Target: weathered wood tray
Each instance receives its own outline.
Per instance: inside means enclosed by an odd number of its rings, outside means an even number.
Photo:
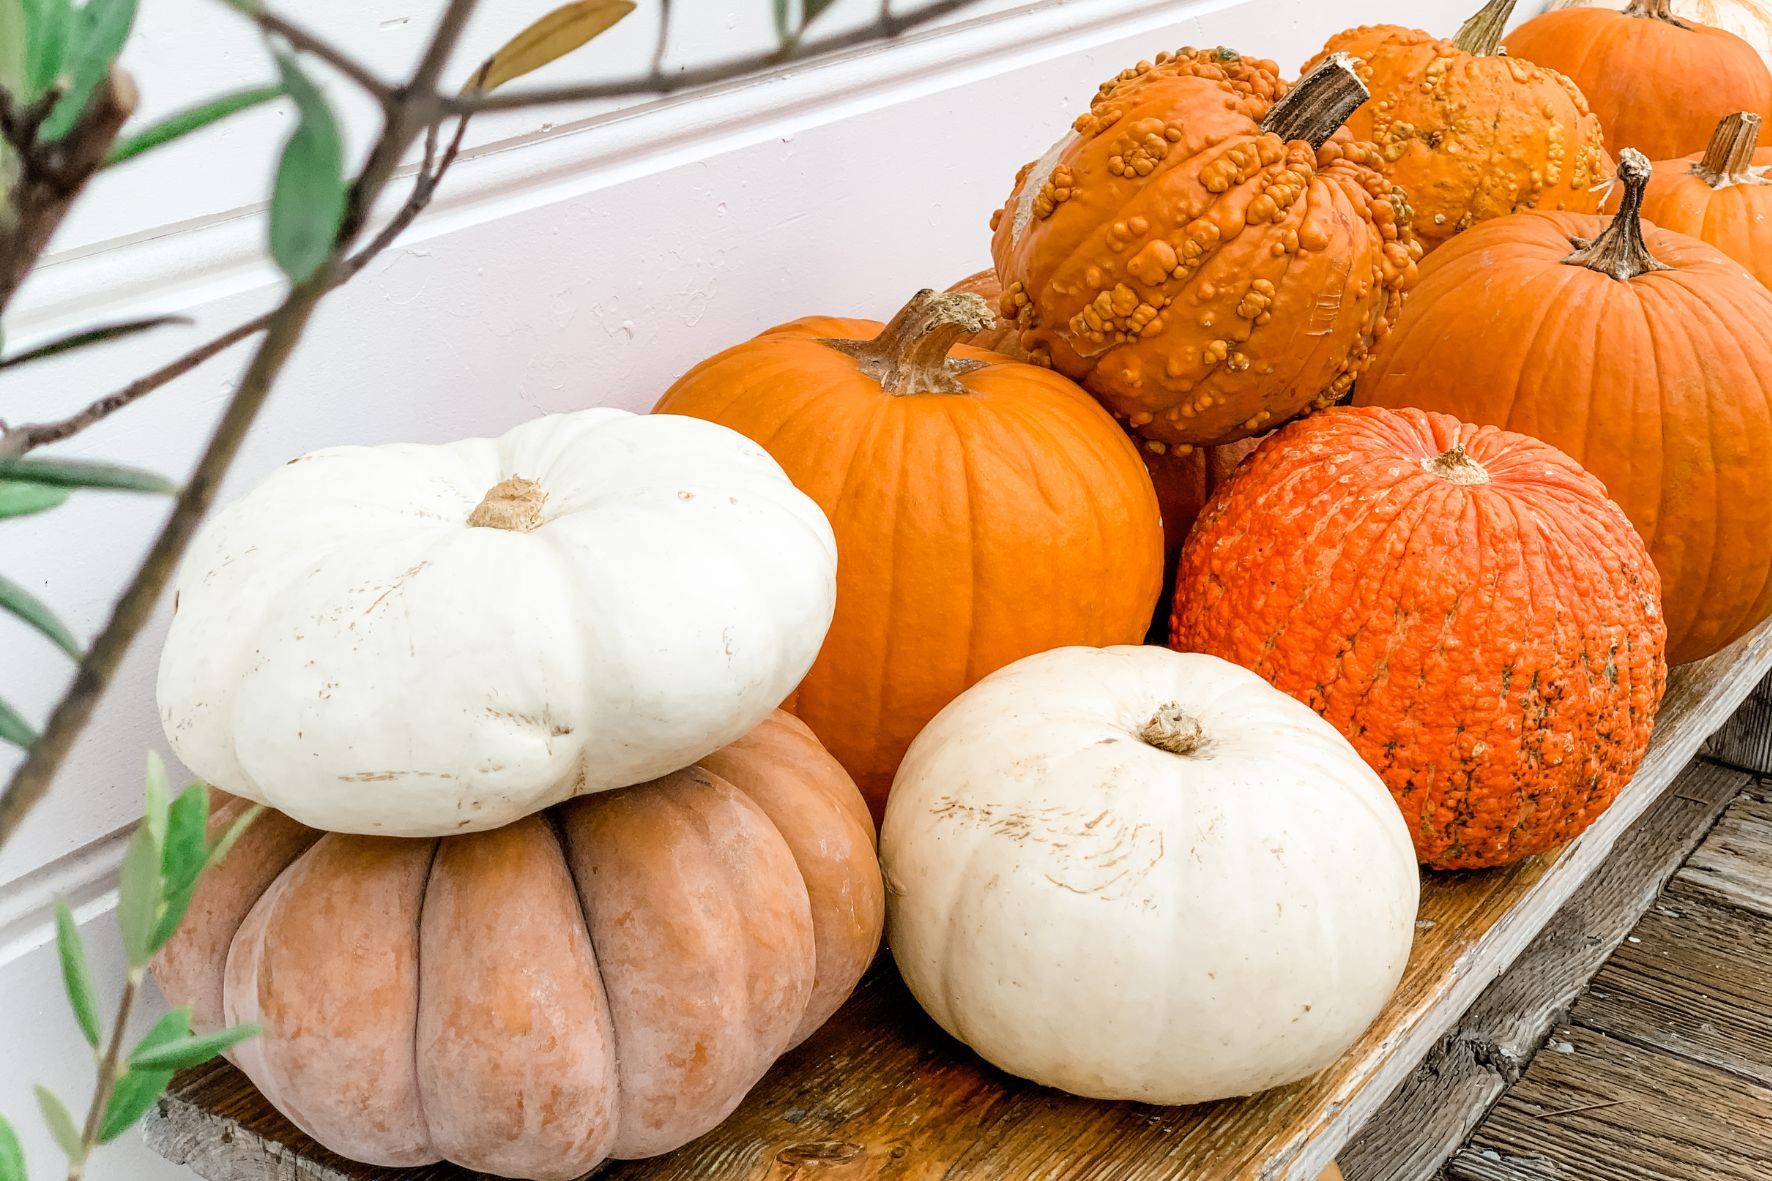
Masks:
[[[1649,755],[1633,783],[1590,831],[1555,855],[1497,871],[1426,875],[1414,952],[1400,988],[1379,1020],[1335,1066],[1304,1082],[1244,1100],[1179,1109],[1080,1100],[1006,1076],[984,1064],[923,1017],[887,962],[880,963],[831,1023],[773,1069],[723,1127],[673,1154],[647,1161],[612,1163],[597,1175],[615,1181],[825,1181],[1049,1178],[1053,1181],[1307,1181],[1316,1177],[1495,977],[1520,953],[1772,667],[1771,622],[1716,657],[1674,672]],[[231,1066],[215,1065],[182,1074],[146,1123],[150,1147],[212,1181],[466,1181],[474,1175],[448,1165],[399,1171],[356,1165],[324,1152],[278,1115]]]

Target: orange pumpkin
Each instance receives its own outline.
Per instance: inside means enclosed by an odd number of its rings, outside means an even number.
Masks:
[[[1772,113],[1772,75],[1754,47],[1733,34],[1673,16],[1667,0],[1635,0],[1622,12],[1600,7],[1563,8],[1541,14],[1515,29],[1505,38],[1508,54],[1567,74],[1586,97],[1615,152],[1630,146],[1657,160],[1702,150],[1717,120],[1737,110]]]
[[[1366,93],[1344,58],[1331,59],[1288,93],[1273,64],[1220,50],[1183,50],[1125,71],[1102,86],[1091,107],[1045,157],[1023,169],[1005,206],[994,218],[993,258],[1004,285],[1000,311],[1020,327],[1023,347],[1084,384],[1138,435],[1169,444],[1193,446],[1227,442],[1263,432],[1307,409],[1330,404],[1346,390],[1395,314],[1421,249],[1408,230],[1408,205],[1377,170],[1378,149],[1336,130]]]
[[[976,294],[919,293],[889,324],[815,317],[780,326],[703,362],[667,391],[655,410],[710,419],[749,436],[772,454],[796,485],[823,508],[836,534],[839,559],[836,615],[817,661],[789,703],[853,775],[878,817],[902,754],[923,725],[966,687],[1005,664],[1056,646],[1131,643],[1142,639],[1161,586],[1161,532],[1155,495],[1130,441],[1084,391],[1057,373],[955,343],[992,323],[989,309]]]
[[[1491,0],[1449,41],[1420,30],[1393,25],[1364,26],[1335,34],[1307,71],[1332,52],[1348,53],[1373,97],[1350,116],[1346,127],[1355,138],[1375,142],[1380,154],[1377,168],[1407,193],[1414,210],[1413,231],[1428,252],[1475,222],[1526,208],[1595,212],[1600,203],[1600,184],[1610,171],[1600,123],[1575,85],[1557,71],[1497,53],[1499,37],[1516,0]]]
[[[1697,239],[1640,224],[1638,211],[1650,164],[1628,148],[1618,164],[1625,187],[1622,210],[1610,221],[1593,215],[1524,213],[1480,224],[1430,256],[1409,306],[1356,393],[1356,403],[1395,407],[1416,406],[1530,434],[1561,448],[1601,480],[1647,541],[1662,579],[1670,660],[1680,664],[1712,654],[1772,614],[1772,499],[1765,495],[1767,456],[1772,454],[1772,295],[1733,261]]]
[[[1184,547],[1175,593],[1172,645],[1241,663],[1308,704],[1339,728],[1387,783],[1411,828],[1419,859],[1436,869],[1496,866],[1557,846],[1581,832],[1617,795],[1643,757],[1666,675],[1656,572],[1639,537],[1597,480],[1556,449],[1528,437],[1416,411],[1336,408],[1283,429],[1260,446],[1216,497]]]
[[[1772,148],[1757,147],[1762,119],[1757,114],[1743,112],[1728,116],[1719,123],[1707,151],[1676,160],[1657,162],[1643,197],[1642,216],[1663,229],[1690,235],[1712,244],[1744,266],[1764,284],[1772,285],[1772,176]],[[1617,197],[1607,203],[1616,208]]]
[[[368,1164],[410,1167],[448,1159],[471,1171],[552,1181],[581,1177],[604,1159],[655,1156],[704,1133],[723,1119],[777,1057],[822,1024],[853,988],[877,947],[884,905],[870,818],[853,784],[802,723],[779,711],[748,735],[689,768],[644,785],[580,797],[500,829],[430,840],[324,834],[271,811],[251,826],[226,860],[203,878],[187,918],[153,969],[171,1001],[190,1006],[195,1029],[256,1020],[264,1031],[230,1056],[279,1111],[329,1149]],[[219,832],[247,805],[230,799],[211,822]]]

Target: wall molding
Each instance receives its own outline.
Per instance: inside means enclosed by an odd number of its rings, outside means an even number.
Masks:
[[[104,836],[0,888],[0,970],[13,961],[38,950],[54,940],[53,908],[57,899],[66,900],[82,926],[108,913],[115,907],[118,872],[123,854],[135,825],[131,824]]]

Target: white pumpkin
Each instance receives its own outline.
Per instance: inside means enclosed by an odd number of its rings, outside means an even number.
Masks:
[[[1682,19],[1726,30],[1748,42],[1772,65],[1772,0],[1674,0],[1671,7],[1674,15]],[[1629,6],[1629,0],[1548,0],[1543,11],[1572,7],[1602,6],[1622,10]]]
[[[175,616],[161,659],[157,698],[171,746],[196,775],[318,828],[357,833],[424,836],[494,828],[573,796],[643,782],[692,763],[750,731],[790,693],[815,659],[834,611],[836,546],[826,518],[763,450],[735,432],[697,419],[600,409],[530,421],[497,440],[327,449],[290,463],[209,521],[194,542],[176,583]]]
[[[881,837],[890,946],[911,992],[942,1027],[1006,1071],[1084,1096],[1180,1105],[1248,1094],[1309,1075],[1335,1060],[1373,1020],[1398,983],[1411,945],[1420,881],[1407,828],[1382,782],[1328,723],[1257,676],[1218,658],[1151,647],[1063,648],[1023,659],[984,679],[945,708],[913,742],[891,789]]]

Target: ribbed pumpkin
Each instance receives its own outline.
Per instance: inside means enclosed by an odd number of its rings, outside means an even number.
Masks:
[[[1736,263],[1701,241],[1639,223],[1638,209],[1650,164],[1628,148],[1619,161],[1624,207],[1611,221],[1593,215],[1526,213],[1482,223],[1431,255],[1409,306],[1357,391],[1356,402],[1391,407],[1416,406],[1533,435],[1561,448],[1600,479],[1646,539],[1661,576],[1671,661],[1680,664],[1712,654],[1772,614],[1772,498],[1766,495],[1768,456],[1772,456],[1772,294]]]
[[[1737,110],[1772,112],[1772,75],[1754,47],[1733,34],[1673,16],[1667,0],[1635,0],[1622,12],[1604,8],[1568,8],[1542,13],[1506,35],[1508,54],[1564,73],[1577,85],[1601,122],[1613,151],[1634,147],[1653,159],[1670,158],[1703,149],[1718,119]]]
[[[837,614],[817,661],[786,706],[806,721],[855,778],[878,816],[904,749],[930,718],[971,683],[1020,657],[1061,645],[1129,643],[1143,638],[1160,588],[1162,546],[1156,499],[1131,442],[1081,388],[1055,372],[954,343],[992,323],[989,309],[977,295],[924,291],[888,323],[812,317],[773,329],[698,364],[664,395],[656,410],[710,419],[745,434],[771,452],[797,486],[824,509],[838,538]]]
[[[1415,234],[1429,251],[1476,221],[1528,208],[1592,212],[1600,206],[1600,184],[1610,171],[1601,126],[1576,85],[1558,72],[1498,52],[1499,37],[1516,0],[1490,0],[1450,41],[1420,30],[1393,25],[1363,26],[1334,35],[1307,71],[1329,53],[1344,52],[1351,56],[1373,97],[1350,116],[1346,125],[1355,138],[1375,142],[1380,152],[1377,168],[1410,196]]]
[[[647,784],[580,797],[502,828],[437,839],[324,834],[271,811],[257,820],[223,863],[202,879],[188,916],[153,968],[160,987],[204,1031],[235,1021],[259,1021],[264,1033],[230,1055],[273,1105],[330,1150],[373,1165],[412,1166],[448,1159],[473,1172],[556,1181],[583,1176],[606,1157],[646,1157],[674,1148],[718,1125],[776,1058],[823,1023],[853,988],[877,947],[884,907],[870,819],[852,783],[802,723],[778,711],[749,734],[691,767]],[[214,829],[228,825],[247,804],[235,798],[215,810]]]
[[[1772,148],[1757,147],[1762,120],[1758,114],[1741,112],[1721,120],[1706,151],[1675,160],[1657,162],[1643,197],[1642,216],[1660,228],[1696,237],[1713,245],[1748,269],[1764,284],[1772,285],[1772,177]],[[1616,207],[1617,197],[1607,203]]]
[[[1532,438],[1417,411],[1338,407],[1284,429],[1261,445],[1216,497],[1184,547],[1176,588],[1171,646],[1220,656],[1246,666],[1317,710],[1346,735],[1392,791],[1412,832],[1419,859],[1437,868],[1490,867],[1546,850],[1575,837],[1614,799],[1644,754],[1665,679],[1657,574],[1641,541],[1598,481],[1557,450]]]
[[[1255,435],[1314,406],[1329,405],[1345,391],[1395,314],[1421,249],[1409,232],[1407,204],[1376,169],[1378,149],[1336,131],[1365,94],[1346,59],[1333,59],[1288,93],[1273,64],[1220,50],[1182,50],[1124,71],[1101,87],[1090,108],[1043,158],[1023,169],[1005,206],[994,216],[993,258],[1004,285],[1001,312],[1019,326],[1024,349],[1082,382],[1139,435],[1169,444],[1208,445]]]
[[[1719,28],[1737,35],[1754,47],[1772,67],[1772,3],[1767,0],[1673,0],[1670,8],[1672,15],[1690,22]],[[1550,0],[1545,7],[1551,9],[1598,6],[1621,10],[1629,6],[1629,0]]]

